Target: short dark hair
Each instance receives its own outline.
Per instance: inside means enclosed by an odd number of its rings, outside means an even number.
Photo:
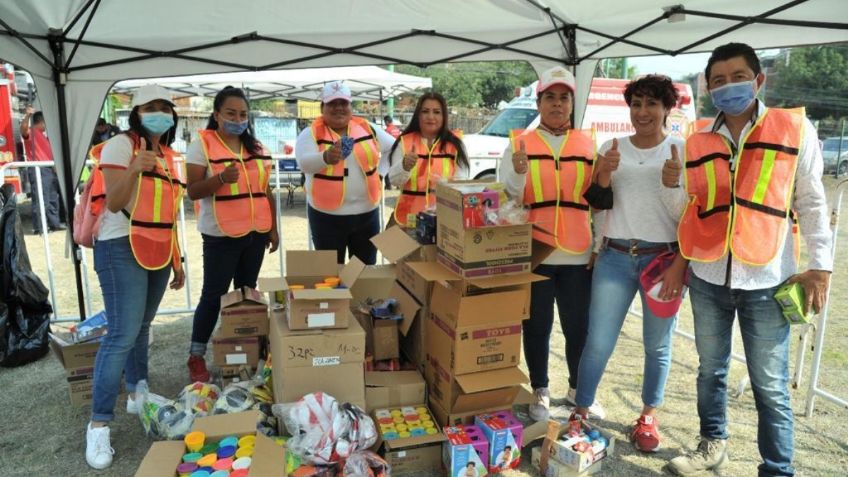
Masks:
[[[43,112],[41,111],[38,111],[34,112],[31,119],[33,125],[42,123],[45,121]]]
[[[761,67],[759,59],[752,47],[743,43],[728,43],[714,49],[707,63],[705,70],[705,78],[709,83],[711,68],[715,62],[724,61],[737,57],[743,57],[755,75],[759,75],[761,71]]]
[[[672,109],[677,103],[679,96],[680,95],[669,77],[661,75],[646,75],[627,84],[624,91],[625,103],[630,106],[633,95],[650,97],[661,101],[663,105],[666,109]]]
[[[107,123],[105,119],[99,116],[96,122],[96,126],[103,126],[107,125]]]
[[[385,115],[383,119],[384,123],[388,124],[393,122],[393,120],[392,116],[388,115]]]

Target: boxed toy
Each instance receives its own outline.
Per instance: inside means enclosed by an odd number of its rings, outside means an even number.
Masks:
[[[572,421],[562,425],[554,421],[549,421],[548,430],[543,444],[540,457],[540,468],[543,474],[547,475],[548,463],[551,458],[577,472],[585,472],[591,467],[599,468],[603,460],[614,452],[615,439],[613,435],[584,421]]]
[[[523,425],[508,409],[494,413],[475,416],[475,423],[481,430],[489,443],[489,471],[493,473],[501,472],[507,469],[517,468],[520,462],[523,432]]]
[[[441,444],[446,438],[432,419],[430,412],[424,404],[392,408],[376,409],[373,414],[379,430],[381,451],[385,459],[391,466],[393,474],[398,475],[405,473],[437,470],[440,466],[441,458]]]
[[[474,425],[464,425],[466,426],[446,427],[444,431],[448,441],[443,443],[443,464],[448,476],[455,477],[482,477],[488,475],[488,466],[489,444],[479,427]]]

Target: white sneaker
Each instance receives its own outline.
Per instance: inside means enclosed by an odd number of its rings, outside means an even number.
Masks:
[[[529,405],[529,414],[532,419],[536,421],[544,421],[548,419],[550,414],[550,396],[549,389],[545,387],[546,388],[538,388],[534,389],[535,402]]]
[[[87,427],[86,438],[86,460],[89,466],[95,469],[101,470],[110,466],[113,459],[114,450],[110,444],[110,428],[107,426],[97,428],[93,428],[90,422]]]
[[[589,407],[589,413],[588,417],[591,419],[605,419],[606,413],[604,409],[597,400]],[[566,398],[566,400],[569,405],[576,406],[576,388],[569,388]]]

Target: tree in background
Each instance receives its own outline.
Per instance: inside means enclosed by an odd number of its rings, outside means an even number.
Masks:
[[[611,58],[599,61],[596,71],[595,77],[599,77],[625,79],[633,79],[638,73],[636,66],[628,66],[628,58]]]
[[[848,116],[848,44],[841,45],[802,47],[784,50],[770,61],[764,61],[764,66],[768,66],[764,97],[766,104],[770,106],[790,107],[805,106],[810,117],[814,119],[834,118]]]
[[[430,77],[433,83],[433,90],[443,94],[450,106],[465,107],[484,107],[495,108],[502,101],[508,101],[515,96],[515,88],[528,85],[537,79],[536,73],[528,63],[521,61],[503,61],[499,62],[478,62],[443,64],[432,66],[424,69],[409,65],[397,65],[395,72]]]

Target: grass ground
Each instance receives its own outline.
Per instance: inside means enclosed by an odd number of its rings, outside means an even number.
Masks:
[[[136,417],[125,414],[123,398],[119,399],[112,431],[116,462],[105,472],[90,471],[84,460],[85,429],[90,409],[70,407],[62,368],[56,358],[50,356],[22,368],[0,369],[0,467],[4,476],[41,476],[59,473],[69,476],[132,476],[151,442],[144,436]],[[697,361],[693,343],[678,336],[674,342],[673,364],[666,391],[666,400],[659,418],[664,439],[662,450],[649,456],[636,452],[626,440],[629,426],[641,408],[640,391],[642,372],[641,326],[638,316],[628,317],[597,396],[609,415],[601,424],[621,439],[614,457],[608,460],[601,475],[627,477],[662,474],[665,462],[694,444],[699,430],[695,404],[695,384]],[[792,391],[796,423],[796,465],[800,476],[848,476],[848,411],[819,398],[812,418],[803,417],[811,353],[807,352],[802,386]],[[844,252],[848,233],[843,223],[831,298],[831,308],[820,385],[836,395],[848,395],[848,325],[844,319],[848,306],[848,277],[844,271],[848,258]],[[150,380],[154,392],[173,397],[187,382],[185,363],[191,328],[190,314],[161,315],[154,323],[155,340],[150,352]],[[714,476],[754,476],[759,460],[756,429],[757,415],[749,388],[741,396],[729,398],[728,410],[731,436],[731,463]],[[77,306],[71,261],[64,258],[64,236],[56,233],[49,235],[59,315],[74,315]],[[563,336],[557,329],[552,339],[551,380],[555,416],[566,418],[568,414],[562,399],[567,391]],[[297,195],[298,203],[292,208],[284,208],[284,246],[289,249],[306,249],[306,224],[301,195]],[[202,266],[199,239],[192,220],[188,222],[188,235],[192,293],[191,302],[196,302],[200,291]],[[25,237],[35,271],[47,282],[47,266],[41,237]],[[161,309],[177,309],[187,305],[183,292],[167,292]],[[508,476],[535,476],[540,474],[529,466],[529,446],[519,469],[504,474]],[[277,255],[266,257],[261,276],[279,275]],[[96,276],[89,271],[93,310],[102,308]],[[678,328],[691,332],[693,319],[685,302]],[[746,374],[743,365],[733,363],[730,382],[735,386]],[[736,337],[734,350],[741,353],[741,341]],[[793,359],[799,341],[793,340]],[[520,416],[527,408],[516,407]],[[836,183],[827,180],[830,191]]]

